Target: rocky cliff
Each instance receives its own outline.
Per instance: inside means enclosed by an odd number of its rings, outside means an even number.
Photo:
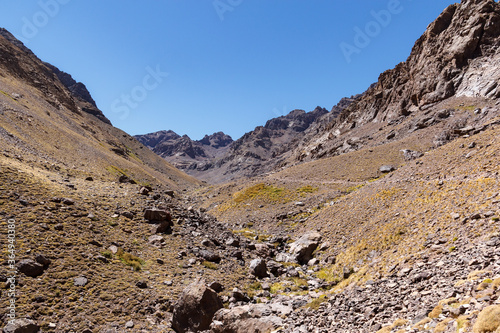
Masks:
[[[433,22],[429,25],[426,31],[416,42],[407,60],[399,64],[394,68],[381,74],[376,84],[369,88],[363,97],[342,112],[339,117],[331,121],[326,131],[303,143],[295,155],[300,160],[332,155],[332,147],[339,144],[338,140],[352,129],[371,123],[388,123],[401,121],[410,116],[420,114],[437,103],[452,97],[471,97],[496,98],[500,97],[500,51],[500,5],[493,0],[464,0],[460,3],[451,5]]]

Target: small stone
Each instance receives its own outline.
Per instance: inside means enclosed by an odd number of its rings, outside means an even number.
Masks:
[[[35,259],[38,263],[44,266],[46,266],[50,265],[51,261],[51,260],[40,254],[41,255],[37,255]]]
[[[173,281],[169,280],[166,280],[165,282],[164,280],[164,284],[167,286],[173,286]]]
[[[146,282],[144,281],[138,281],[136,284],[137,287],[141,289],[146,289],[148,287]]]
[[[146,188],[146,187],[142,187],[139,191],[139,194],[147,196],[147,194],[148,196],[150,191]]]
[[[113,254],[116,254],[118,251],[118,247],[114,245],[110,245],[112,246],[109,246],[108,250]]]
[[[74,205],[75,203],[76,202],[72,199],[68,198],[63,198],[62,201],[63,204],[68,205]]]
[[[74,279],[74,286],[78,286],[82,287],[84,286],[88,283],[88,279],[84,277],[78,277]]]
[[[54,228],[54,229],[58,231],[62,231],[64,228],[64,226],[60,223],[59,223],[55,225]]]
[[[134,324],[132,320],[128,321],[125,323],[125,328],[128,328],[129,329],[134,327]]]
[[[132,212],[128,211],[125,211],[121,213],[121,215],[128,219],[132,219],[134,218],[134,214]]]

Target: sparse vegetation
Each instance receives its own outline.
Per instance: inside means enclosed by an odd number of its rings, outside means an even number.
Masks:
[[[125,264],[132,267],[135,271],[137,271],[141,270],[142,266],[145,262],[143,260],[136,256],[126,252],[123,249],[119,248],[116,254],[119,259]]]
[[[321,296],[313,300],[305,306],[313,310],[318,310],[321,305],[322,304],[328,301],[328,299],[325,295],[321,295]]]
[[[211,270],[216,270],[218,269],[218,265],[215,263],[208,261],[204,261],[203,260],[202,265],[205,267]]]
[[[486,308],[480,313],[476,322],[473,328],[473,333],[488,333],[495,332],[500,326],[500,305],[493,305]]]

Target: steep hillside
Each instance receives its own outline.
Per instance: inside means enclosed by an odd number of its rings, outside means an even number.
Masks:
[[[401,63],[394,68],[381,74],[377,83],[370,88],[358,101],[347,108],[328,126],[328,130],[306,140],[295,153],[295,159],[303,161],[342,153],[342,149],[338,150],[343,144],[352,129],[358,129],[364,125],[401,123],[411,116],[416,117],[423,115],[438,102],[454,97],[481,97],[493,99],[500,97],[500,72],[498,68],[500,64],[500,11],[499,4],[493,0],[465,0],[458,4],[451,5],[432,23],[428,26],[427,30],[415,44],[406,62]]]
[[[126,133],[112,126],[109,121],[95,105],[93,100],[83,84],[77,83],[67,74],[41,61],[30,51],[5,30],[1,30],[0,38],[0,152],[9,157],[21,160],[32,165],[50,170],[59,170],[74,176],[117,180],[120,175],[126,175],[138,182],[168,184],[176,189],[198,184],[199,182],[174,168]]]

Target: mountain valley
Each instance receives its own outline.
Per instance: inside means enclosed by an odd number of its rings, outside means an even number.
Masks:
[[[500,78],[500,4],[493,0],[464,0],[447,8],[416,42],[407,60],[386,72],[362,94],[343,99],[329,111],[321,106],[312,111],[296,110],[271,120],[236,140],[220,131],[197,141],[169,130],[134,137],[114,127],[97,106],[86,87],[53,65],[43,62],[5,29],[0,30],[0,243],[9,244],[11,230],[15,230],[14,247],[4,246],[0,263],[0,307],[8,310],[15,300],[15,311],[0,312],[2,332],[181,332],[232,333],[389,332],[500,332]],[[14,252],[15,266],[8,261]]]

